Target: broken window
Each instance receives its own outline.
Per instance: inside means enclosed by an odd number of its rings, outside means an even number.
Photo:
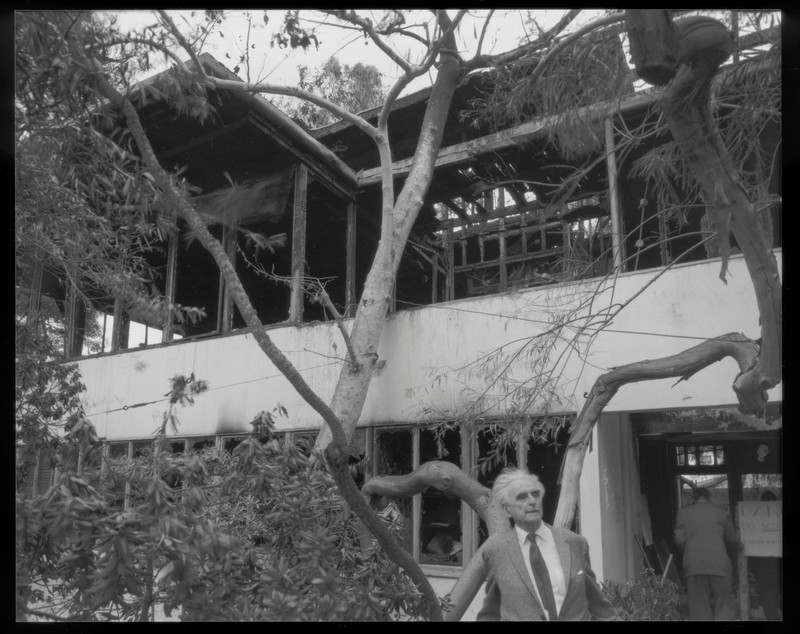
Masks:
[[[432,487],[421,493],[420,543],[421,547],[420,563],[458,566],[462,564],[463,551],[462,542],[461,499]],[[420,464],[435,460],[450,462],[461,467],[461,433],[456,429],[437,430],[425,429],[420,432]]]
[[[499,442],[503,436],[503,430],[493,427],[488,427],[480,430],[476,435],[477,453],[477,473],[476,478],[479,483],[491,489],[496,478],[504,468],[517,466],[517,453],[516,442],[506,443]],[[484,520],[479,520],[477,545],[481,546],[488,537],[488,529]]]
[[[414,466],[413,434],[411,429],[392,429],[380,428],[375,430],[374,439],[375,475],[403,475],[412,473]],[[387,499],[383,498],[379,504],[378,511],[381,515],[390,517],[402,527],[402,531],[404,547],[410,552],[414,553],[414,506],[412,498]]]

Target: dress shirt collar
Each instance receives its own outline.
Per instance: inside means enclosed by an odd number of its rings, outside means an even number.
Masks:
[[[552,533],[549,526],[548,527],[543,521],[535,532],[535,534],[545,541],[553,541]],[[515,526],[515,528],[520,545],[527,548],[526,543],[528,540],[529,533],[518,526]]]

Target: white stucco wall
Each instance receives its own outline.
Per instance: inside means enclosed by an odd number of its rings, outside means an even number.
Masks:
[[[411,422],[443,418],[465,407],[486,384],[479,362],[471,371],[457,370],[503,346],[512,351],[549,326],[551,318],[584,297],[597,281],[578,285],[561,285],[445,303],[395,314],[389,318],[379,350],[386,367],[372,382],[360,424]],[[197,435],[248,430],[247,424],[259,411],[284,405],[289,417],[279,421],[284,430],[319,427],[320,419],[270,363],[249,334],[241,333],[87,358],[77,361],[87,390],[86,409],[101,436],[110,439],[149,436],[162,420],[169,377],[190,373],[209,382],[211,389],[198,397],[195,406],[178,410],[182,434]],[[573,351],[567,358],[561,380],[561,411],[577,411],[596,378],[612,366],[675,354],[709,337],[736,331],[754,338],[759,337],[758,316],[752,286],[741,256],[732,258],[727,286],[719,280],[719,260],[677,266],[652,283],[597,337],[583,359]],[[623,386],[606,409],[610,412],[723,405],[735,402],[730,386],[739,368],[728,358],[677,384],[675,378]],[[345,350],[339,331],[331,322],[269,329],[270,336],[324,400],[331,397]],[[594,310],[633,297],[658,271],[621,274],[613,291],[607,287],[594,302]],[[522,365],[515,376],[523,380],[531,375],[527,365]],[[770,400],[781,400],[780,386],[770,392]]]

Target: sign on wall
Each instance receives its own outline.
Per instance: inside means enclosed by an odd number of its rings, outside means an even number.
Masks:
[[[740,535],[745,547],[746,556],[769,557],[782,557],[782,501],[743,501],[738,503],[738,514]]]

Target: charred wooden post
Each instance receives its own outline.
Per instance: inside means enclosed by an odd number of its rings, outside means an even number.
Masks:
[[[171,341],[173,337],[174,329],[172,309],[175,299],[175,295],[177,271],[178,241],[177,231],[172,231],[169,235],[167,246],[168,251],[167,258],[167,265],[164,298],[166,307],[162,331],[162,343]],[[114,332],[117,333],[117,302],[115,302],[114,325]],[[114,349],[114,344],[112,338],[112,352]]]
[[[349,201],[347,205],[346,262],[346,275],[345,308],[344,317],[354,317],[356,306],[355,277],[356,275],[356,225],[357,219],[355,201]]]
[[[306,206],[307,194],[307,169],[304,164],[298,164],[295,173],[293,216],[292,255],[291,272],[291,294],[289,316],[289,322],[298,323],[302,321],[304,300],[302,284],[302,279],[305,273],[306,218],[307,214]]]

